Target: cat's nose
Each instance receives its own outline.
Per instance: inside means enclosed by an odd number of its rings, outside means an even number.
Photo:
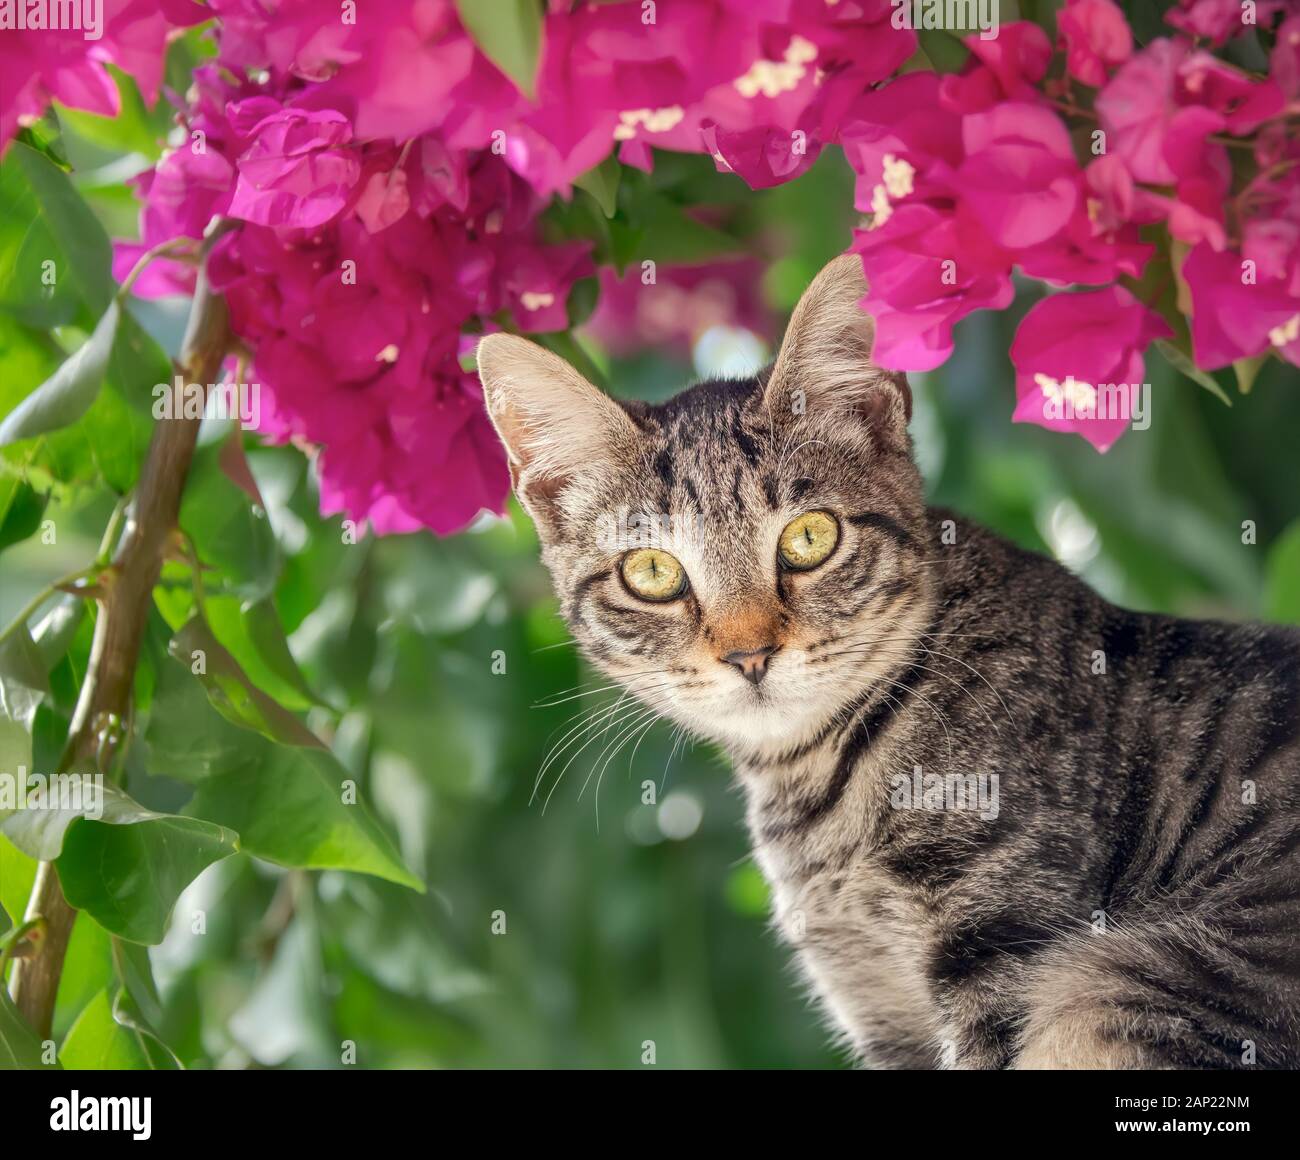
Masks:
[[[745,678],[757,686],[763,679],[767,671],[768,660],[777,649],[775,645],[752,650],[729,652],[719,659],[737,668]]]

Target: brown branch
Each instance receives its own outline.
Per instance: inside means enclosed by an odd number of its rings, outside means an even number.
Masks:
[[[181,500],[202,419],[176,417],[157,421],[136,490],[131,517],[114,560],[102,574],[97,597],[100,603],[85,680],[80,691],[58,772],[109,772],[129,716],[136,664],[163,558],[177,524]],[[33,955],[15,961],[10,989],[16,1006],[40,1038],[48,1039],[64,959],[77,912],[65,900],[54,863],[44,862],[39,866],[25,918],[46,920],[46,936]],[[178,369],[188,382],[206,385],[216,380],[229,345],[225,300],[209,289],[205,267],[201,269]]]

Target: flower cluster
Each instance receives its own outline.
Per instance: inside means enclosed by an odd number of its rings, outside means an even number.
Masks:
[[[1038,25],[1022,22],[1003,26],[996,40],[967,39],[971,60],[958,76],[912,73],[860,98],[847,112],[840,139],[858,176],[857,207],[871,218],[854,240],[871,284],[866,306],[878,317],[878,358],[893,369],[927,370],[950,356],[953,324],[977,309],[1006,307],[1013,297],[1012,270],[1055,286],[1100,286],[1103,290],[1052,296],[1027,313],[1011,352],[1017,371],[1017,419],[1081,433],[1103,451],[1125,430],[1127,415],[1098,413],[1100,386],[1141,383],[1142,353],[1153,340],[1175,335],[1159,308],[1184,285],[1195,361],[1207,370],[1276,350],[1300,363],[1300,150],[1285,118],[1300,113],[1295,86],[1300,17],[1290,17],[1279,30],[1270,79],[1251,77],[1182,38],[1159,38],[1136,52],[1128,25],[1113,0],[1070,0],[1057,20],[1059,54]],[[1231,31],[1218,6],[1199,0],[1171,12],[1172,23],[1212,26],[1216,37]],[[1157,252],[1158,224],[1167,230],[1167,282],[1139,295],[1148,264]],[[1234,182],[1233,152],[1254,156],[1253,178]]]
[[[499,510],[508,485],[503,458],[483,409],[475,377],[461,368],[462,333],[506,316],[522,332],[566,328],[566,300],[573,281],[591,272],[584,244],[541,245],[533,225],[543,200],[488,150],[451,150],[432,133],[406,142],[357,140],[351,117],[322,103],[314,87],[291,78],[233,81],[223,64],[197,69],[185,126],[192,145],[174,150],[138,182],[145,200],[141,242],[117,249],[119,277],[148,249],[177,236],[199,237],[214,216],[243,223],[216,243],[209,262],[212,283],[227,297],[233,330],[252,352],[257,380],[269,389],[271,405],[263,410],[262,431],[267,437],[325,449],[319,459],[322,509],[366,520],[381,534],[427,527],[443,533],[461,528],[483,508]],[[155,262],[135,288],[145,296],[188,290],[192,272],[177,262]]]
[[[162,80],[164,47],[169,28],[196,24],[210,14],[194,0],[102,0],[102,7],[78,4],[60,6],[16,3],[9,5],[8,16],[15,26],[0,25],[0,142],[1,149],[27,120],[39,117],[50,100],[111,117],[119,112],[119,90],[104,65],[112,64],[133,77],[147,101],[155,101]],[[63,27],[63,19],[74,19],[78,27]]]
[[[461,368],[463,335],[503,324],[528,332],[565,329],[570,286],[592,271],[581,244],[541,245],[534,220],[550,195],[571,196],[573,181],[615,151],[624,163],[651,169],[651,148],[706,150],[757,188],[801,173],[833,138],[837,115],[863,88],[888,76],[915,49],[914,35],[888,28],[889,0],[828,6],[818,0],[758,8],[735,2],[666,5],[648,25],[641,4],[587,5],[547,14],[535,96],[530,98],[475,46],[448,0],[370,0],[362,16],[342,23],[334,0],[210,0],[217,23],[218,60],[199,69],[185,116],[186,140],[138,183],[145,202],[140,243],[119,246],[119,274],[148,249],[175,236],[197,237],[215,215],[243,223],[214,250],[211,275],[230,300],[233,329],[253,352],[255,373],[273,397],[262,424],[263,434],[320,448],[322,507],[367,520],[381,533],[427,526],[442,532],[462,526],[484,507],[499,510],[506,490],[504,463],[484,416],[475,380]],[[158,261],[136,287],[143,294],[183,291],[190,274],[181,265]]]
[[[1210,51],[1253,28],[1237,0],[1182,0],[1167,13],[1168,33],[1139,48],[1115,0],[1065,0],[1050,34],[1025,21],[965,39],[970,58],[959,74],[933,73],[905,17],[913,6],[880,0],[703,0],[552,3],[536,12],[541,56],[526,76],[472,35],[453,0],[209,0],[207,5],[110,0],[108,36],[79,59],[59,40],[20,63],[20,101],[0,112],[0,142],[46,95],[101,109],[110,97],[75,91],[101,59],[128,66],[152,92],[165,25],[214,15],[217,58],[197,71],[176,147],[141,180],[142,242],[119,249],[123,266],[172,236],[199,237],[216,215],[239,224],[213,251],[212,275],[230,299],[233,324],[273,397],[265,433],[321,449],[322,503],[386,531],[463,526],[481,507],[499,508],[507,481],[472,379],[462,368],[464,336],[505,325],[528,333],[566,328],[571,286],[594,271],[584,245],[540,241],[538,212],[606,158],[651,171],[656,150],[701,151],[757,189],[798,177],[827,145],[840,145],[857,175],[856,207],[866,216],[852,243],[868,274],[879,362],[895,370],[930,370],[951,354],[953,325],[976,309],[1008,306],[1016,275],[1082,291],[1049,295],[1027,314],[1014,345],[1019,419],[1083,434],[1103,450],[1124,430],[1124,416],[1097,414],[1101,386],[1143,377],[1143,351],[1155,339],[1190,340],[1197,364],[1209,370],[1270,352],[1300,363],[1300,147],[1287,119],[1300,115],[1300,14],[1296,0],[1260,0],[1249,12],[1274,43],[1269,77],[1247,73]],[[143,294],[187,288],[187,268],[160,261],[137,286]],[[692,277],[668,283],[694,294]],[[149,48],[149,67],[130,57]]]

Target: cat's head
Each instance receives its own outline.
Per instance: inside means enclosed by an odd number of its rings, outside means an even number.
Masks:
[[[522,338],[497,334],[482,339],[477,356],[488,409],[506,447],[516,494],[535,520],[568,626],[591,661],[643,701],[704,737],[750,751],[799,744],[863,694],[874,679],[894,669],[912,636],[926,626],[932,601],[925,563],[922,486],[909,450],[910,394],[904,378],[877,369],[871,361],[874,323],[858,306],[866,288],[859,260],[850,254],[827,265],[801,299],[774,364],[755,379],[697,384],[662,405],[621,404],[592,386],[568,362]]]

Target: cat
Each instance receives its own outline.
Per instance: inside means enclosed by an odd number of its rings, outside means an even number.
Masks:
[[[1107,603],[1063,567],[926,502],[908,431],[912,400],[906,378],[873,365],[874,322],[858,305],[867,290],[859,259],[847,254],[825,267],[801,298],[773,365],[752,379],[703,382],[659,405],[614,401],[557,356],[516,335],[483,337],[477,357],[488,412],[504,444],[516,494],[535,522],[565,619],[587,658],[647,707],[724,748],[743,787],[755,856],[773,891],[775,926],[790,943],[833,1028],[861,1066],[899,1068],[1300,1068],[1300,631],[1132,613]]]

